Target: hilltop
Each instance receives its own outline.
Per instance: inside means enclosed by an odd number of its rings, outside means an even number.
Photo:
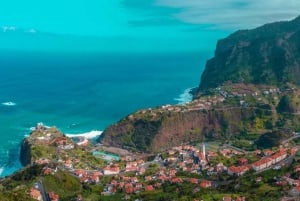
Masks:
[[[215,51],[215,55],[212,59],[208,60],[204,71],[202,75],[201,82],[199,86],[199,92],[202,91],[217,87],[227,82],[235,83],[256,84],[261,84],[281,86],[286,84],[287,82],[299,85],[300,83],[300,16],[295,19],[287,22],[278,22],[267,24],[261,27],[251,30],[243,30],[235,32],[225,39],[219,40]]]

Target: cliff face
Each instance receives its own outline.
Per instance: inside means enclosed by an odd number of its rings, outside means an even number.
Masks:
[[[143,114],[139,112],[123,119],[119,122],[107,128],[102,135],[101,142],[107,145],[126,148],[146,152],[159,152],[168,148],[188,142],[195,141],[200,141],[204,138],[223,139],[231,138],[231,135],[236,135],[246,130],[250,132],[255,123],[255,118],[264,115],[264,118],[271,119],[272,115],[269,111],[267,114],[264,110],[247,108],[229,108],[225,109],[205,110],[176,112],[166,112],[162,113],[156,109]]]
[[[67,141],[70,142],[71,140],[63,136],[63,135],[58,129],[54,127],[50,128],[45,127],[42,125],[38,125],[35,130],[32,131],[31,134],[22,141],[20,153],[20,161],[23,166],[28,166],[26,165],[34,164],[37,160],[42,159],[47,159],[51,160],[53,158],[49,158],[49,156],[53,156],[52,157],[56,155],[56,147],[54,146],[57,140],[62,139],[67,142]]]
[[[238,31],[229,36],[229,37],[219,41],[218,42],[214,57],[207,62],[206,67],[202,75],[201,82],[199,88],[200,91],[206,90],[210,88],[214,88],[221,85],[225,82],[242,83],[266,84],[267,85],[281,85],[290,82],[299,85],[300,83],[300,16],[292,21],[286,22],[279,22],[265,25],[261,27],[251,30]]]
[[[31,164],[31,146],[29,142],[26,137],[26,139],[23,140],[21,144],[20,157],[20,161],[23,166],[27,166],[27,165]]]

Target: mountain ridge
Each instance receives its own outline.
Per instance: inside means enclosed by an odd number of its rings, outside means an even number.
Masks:
[[[300,54],[299,56],[300,48],[300,16],[290,21],[284,21],[267,24],[252,30],[241,30],[234,33],[224,39],[218,41],[214,57],[208,60],[204,71],[201,77],[201,81],[197,92],[208,90],[210,88],[217,87],[227,82],[253,84],[281,85],[287,82],[291,82],[298,85],[300,84]]]

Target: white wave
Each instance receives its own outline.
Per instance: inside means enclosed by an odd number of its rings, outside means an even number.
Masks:
[[[0,175],[1,177],[4,171],[4,168],[2,166],[0,169]]]
[[[192,88],[189,88],[185,90],[179,97],[174,99],[174,100],[178,101],[178,104],[184,104],[188,102],[192,101],[193,96],[192,95],[190,92],[191,92]]]
[[[92,139],[97,137],[100,136],[103,132],[104,131],[100,131],[94,130],[95,131],[86,132],[88,133],[74,134],[66,134],[67,137],[84,137],[88,139]]]
[[[3,102],[2,105],[7,106],[15,106],[16,104],[16,103],[9,101],[7,102]]]

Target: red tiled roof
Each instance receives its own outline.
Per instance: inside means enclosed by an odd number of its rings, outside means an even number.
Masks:
[[[211,187],[212,183],[212,182],[207,180],[203,180],[202,182],[201,180],[200,187],[205,188]]]
[[[31,188],[30,191],[30,196],[35,199],[39,199],[37,198],[41,197],[41,195],[40,191],[34,188]]]
[[[253,166],[260,166],[269,162],[273,159],[270,158],[264,158],[260,160],[254,163],[253,162]]]
[[[134,193],[134,189],[132,184],[131,183],[127,183],[126,185],[125,183],[125,192],[128,194]]]
[[[182,178],[172,178],[171,181],[173,183],[182,183],[183,182]]]
[[[230,169],[229,170],[233,173],[238,174],[246,171],[250,169],[246,166],[232,166],[228,168]]]
[[[145,187],[145,191],[154,191],[154,187],[151,185],[149,185]]]
[[[51,201],[58,201],[59,197],[58,195],[53,192],[49,192],[48,194],[49,196]]]
[[[198,179],[194,178],[190,178],[189,181],[190,183],[194,184],[198,184]]]
[[[223,197],[223,201],[232,201],[231,197]]]

